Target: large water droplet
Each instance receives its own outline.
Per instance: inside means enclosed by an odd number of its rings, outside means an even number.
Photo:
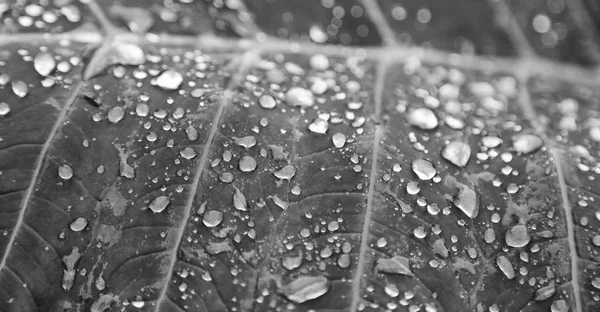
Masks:
[[[325,276],[299,276],[290,283],[279,288],[279,292],[285,296],[285,297],[294,302],[300,304],[304,302],[318,298],[328,292],[331,283]]]
[[[436,175],[437,171],[436,169],[430,161],[423,159],[417,159],[412,162],[412,169],[415,174],[422,180],[430,180]]]
[[[501,255],[496,259],[496,263],[500,269],[508,279],[514,279],[516,275],[515,274],[514,268],[512,264],[508,258],[503,255]]]
[[[245,197],[236,187],[233,197],[234,207],[239,210],[243,211],[247,211],[248,210],[247,206],[247,202]]]
[[[193,148],[189,147],[185,147],[179,151],[180,156],[184,158],[189,160],[195,158],[197,155],[197,153]]]
[[[472,189],[465,186],[460,188],[458,195],[452,200],[455,206],[465,213],[469,218],[474,219],[478,216],[479,208],[478,200],[476,192]]]
[[[272,109],[276,107],[276,101],[274,97],[270,95],[263,95],[259,98],[259,102],[260,106],[266,109]]]
[[[253,157],[249,156],[244,156],[240,159],[239,163],[239,167],[242,172],[251,172],[255,170],[257,166],[257,162],[256,161]]]
[[[88,222],[85,218],[79,217],[70,224],[70,229],[75,232],[79,232],[81,231],[87,226]]]
[[[518,224],[508,229],[505,235],[506,244],[511,247],[519,248],[527,245],[531,241],[531,237],[526,226],[523,224]]]
[[[321,118],[317,118],[309,125],[308,129],[312,132],[315,133],[324,134],[327,132],[328,128],[329,125],[327,121]]]
[[[332,141],[333,143],[336,148],[341,148],[345,145],[346,141],[346,136],[342,133],[335,133],[332,137]]]
[[[291,180],[293,176],[294,176],[296,172],[296,168],[292,165],[288,165],[274,172],[275,177],[277,177],[279,179]]]
[[[463,142],[459,141],[453,141],[448,144],[442,151],[442,157],[458,167],[464,167],[468,162],[470,158],[471,153],[471,149],[469,145]]]
[[[411,125],[415,126],[424,130],[431,130],[436,128],[439,124],[438,120],[436,116],[432,110],[427,108],[418,108],[411,111],[408,117],[408,120]]]
[[[42,52],[38,54],[34,60],[34,67],[35,69],[38,73],[39,74],[44,77],[48,76],[55,68],[56,66],[56,62],[53,56],[50,54],[46,52]]]
[[[183,81],[183,76],[178,71],[171,69],[166,69],[161,75],[156,78],[156,84],[160,87],[165,90],[175,90],[179,88]]]
[[[288,105],[304,107],[309,107],[313,105],[314,101],[313,94],[308,90],[304,88],[298,87],[292,87],[286,92],[285,97],[286,101]]]
[[[66,165],[63,165],[59,166],[58,171],[59,176],[63,179],[66,180],[68,180],[72,178],[73,176],[73,172],[72,168],[68,165],[64,164]]]
[[[518,136],[514,140],[513,147],[517,152],[525,154],[533,152],[542,147],[544,141],[539,137],[535,135],[531,134],[523,134]]]
[[[235,144],[243,147],[247,149],[252,147],[256,145],[256,138],[253,136],[246,136],[241,138],[233,137],[233,139]]]
[[[323,71],[321,70],[326,70],[329,66],[329,61],[327,57],[325,55],[321,54],[315,54],[310,58],[310,62],[309,62],[312,69],[318,70]]]
[[[107,117],[110,123],[115,123],[115,124],[122,120],[124,118],[125,112],[124,108],[121,106],[115,106],[108,111]]]
[[[213,210],[209,210],[204,213],[203,220],[204,225],[210,228],[211,227],[215,227],[217,226],[222,222],[223,218],[223,214],[221,211]]]
[[[149,207],[154,213],[159,213],[163,211],[169,204],[171,199],[167,196],[163,195],[164,196],[159,196],[155,198],[150,202]]]
[[[25,97],[28,93],[29,89],[28,85],[24,82],[22,81],[20,81],[16,80],[18,81],[13,81],[11,85],[12,86],[12,90],[14,94],[21,98]]]
[[[566,301],[562,299],[560,299],[552,303],[551,308],[551,312],[568,312],[569,310],[569,306],[568,306]]]
[[[395,256],[388,259],[379,259],[376,264],[375,268],[374,268],[376,272],[381,272],[391,274],[399,274],[409,276],[414,276],[410,268],[410,261],[408,258],[401,256]]]
[[[11,109],[8,103],[4,102],[0,102],[0,116],[4,116],[8,114],[9,113]]]

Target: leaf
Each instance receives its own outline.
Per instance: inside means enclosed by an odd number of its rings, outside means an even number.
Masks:
[[[594,8],[588,3],[526,5],[512,1],[447,2],[436,0],[414,3],[395,1],[289,1],[161,2],[133,1],[126,3],[89,1],[66,3],[0,3],[0,234],[0,311],[529,311],[594,311],[600,309],[599,219],[600,102],[597,87],[598,71],[578,66],[598,63]]]

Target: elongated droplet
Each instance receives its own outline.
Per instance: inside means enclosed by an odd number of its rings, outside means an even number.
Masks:
[[[159,213],[163,211],[169,204],[171,199],[167,196],[163,195],[163,196],[156,197],[156,198],[152,200],[149,206],[150,209],[155,213]]]
[[[504,274],[508,279],[514,279],[516,275],[515,274],[514,268],[512,264],[508,258],[503,255],[502,255],[498,257],[497,256],[496,263],[499,268]]]
[[[82,231],[87,226],[88,222],[85,218],[79,217],[70,224],[70,227],[72,231],[77,232]]]
[[[233,197],[234,207],[239,210],[243,211],[247,211],[248,210],[247,206],[247,202],[245,197],[236,187]]]
[[[410,268],[410,261],[408,258],[401,256],[395,256],[388,259],[379,259],[376,264],[375,269],[376,272],[381,272],[391,274],[397,274],[409,276],[414,276]]]
[[[458,167],[465,167],[469,160],[471,155],[471,149],[469,145],[463,142],[459,141],[453,141],[448,144],[442,151],[442,157]]]
[[[44,77],[48,76],[55,68],[56,66],[56,62],[53,56],[50,54],[46,52],[42,52],[38,54],[34,60],[34,67],[35,69],[38,73],[39,74]]]
[[[436,169],[430,161],[423,159],[417,159],[412,162],[412,169],[415,174],[422,180],[430,180],[436,175],[437,171]]]
[[[11,85],[12,86],[12,90],[14,94],[21,98],[23,98],[26,96],[27,96],[29,89],[28,85],[24,82],[22,81],[13,81]]]
[[[298,278],[280,288],[279,292],[293,302],[300,304],[309,300],[315,299],[327,293],[331,284],[327,278],[323,276],[299,276]]]
[[[335,133],[332,137],[332,141],[333,143],[336,148],[341,148],[345,145],[346,141],[346,136],[342,133]]]

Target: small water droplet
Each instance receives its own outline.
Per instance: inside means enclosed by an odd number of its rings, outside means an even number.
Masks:
[[[163,211],[169,204],[171,199],[167,196],[163,195],[164,196],[159,196],[154,199],[150,202],[149,207],[154,213],[159,213]]]
[[[313,106],[314,102],[313,94],[308,90],[304,88],[298,87],[292,87],[286,92],[285,97],[287,103],[292,106],[307,107]]]
[[[70,224],[70,229],[75,232],[79,232],[81,231],[87,226],[88,222],[85,218],[81,217],[79,217]]]
[[[471,153],[471,149],[469,145],[463,142],[459,141],[453,141],[448,144],[442,151],[442,157],[458,167],[465,167],[468,162],[470,158]]]
[[[539,137],[535,135],[531,134],[522,134],[515,138],[513,143],[513,147],[517,152],[525,154],[533,152],[541,148],[543,144],[543,140]]]
[[[66,180],[68,180],[72,178],[73,176],[73,172],[72,168],[68,165],[64,164],[66,165],[63,165],[59,166],[58,171],[59,176],[63,179]]]
[[[518,224],[508,229],[505,235],[506,244],[511,247],[520,248],[526,246],[531,241],[531,237],[526,226],[523,224]]]
[[[346,141],[346,136],[342,133],[335,133],[332,137],[332,139],[333,143],[336,148],[341,148],[345,145]]]
[[[183,81],[183,76],[178,71],[171,69],[167,69],[160,75],[156,79],[156,84],[160,87],[165,90],[175,90],[179,88]]]
[[[114,123],[116,124],[124,118],[125,112],[124,108],[121,106],[116,106],[112,108],[108,111],[107,119],[108,117],[109,122]]]
[[[413,110],[409,113],[408,120],[410,124],[421,129],[426,130],[431,130],[436,128],[439,124],[438,120],[436,116],[432,110],[427,108],[418,108]]]
[[[256,161],[253,157],[249,156],[244,156],[240,159],[239,163],[239,167],[242,172],[251,172],[255,170],[257,166],[257,162]]]
[[[281,287],[278,291],[290,300],[298,304],[318,298],[327,293],[331,285],[330,281],[325,276],[300,276],[291,282]]]
[[[34,67],[35,69],[38,73],[39,74],[44,77],[48,76],[55,68],[56,66],[56,62],[53,56],[50,54],[46,52],[40,52],[36,57],[34,61]]]
[[[209,210],[204,213],[203,220],[204,225],[210,228],[211,227],[215,227],[217,226],[222,222],[223,218],[223,214],[221,211],[213,210]]]
[[[436,175],[437,171],[436,169],[430,161],[423,159],[417,159],[412,161],[412,169],[415,174],[422,180],[430,180]]]

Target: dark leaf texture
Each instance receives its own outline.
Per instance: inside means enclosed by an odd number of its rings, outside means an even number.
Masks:
[[[600,310],[600,126],[598,7],[593,1],[432,0],[424,1],[280,1],[125,1],[96,0],[8,1],[0,3],[0,311],[380,311],[473,312],[520,311],[582,312]]]

